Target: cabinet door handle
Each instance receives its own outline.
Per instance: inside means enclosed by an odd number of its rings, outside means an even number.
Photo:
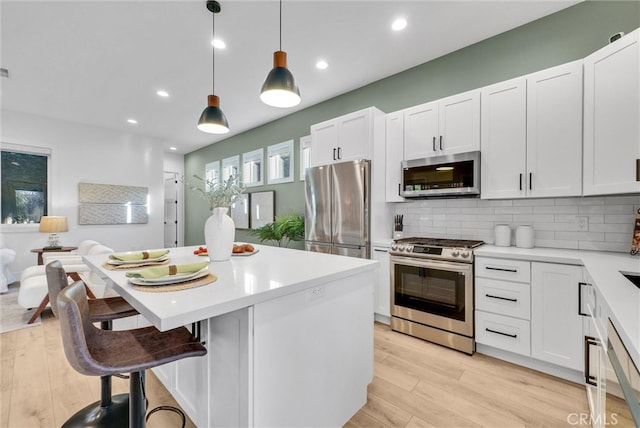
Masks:
[[[529,176],[529,190],[532,190],[532,174],[530,171]]]
[[[582,300],[582,296],[583,286],[590,285],[592,285],[584,282],[578,282],[578,315],[583,316],[589,316],[589,314],[585,312],[584,313],[582,309],[583,305]]]
[[[337,160],[336,157],[336,148],[333,148],[333,160]]]
[[[380,252],[387,253],[388,251],[389,250],[377,249],[379,248],[374,248],[374,252]]]
[[[337,157],[339,161],[341,159],[341,155],[340,151],[341,149],[339,146],[337,149]]]
[[[517,273],[518,270],[514,268],[504,268],[488,266],[485,266],[485,269],[488,270],[501,271],[506,272]]]
[[[592,346],[600,347],[600,341],[596,338],[588,336],[585,336],[584,360],[584,364],[585,382],[590,385],[597,386],[597,377],[593,376],[590,372],[591,345]]]
[[[519,175],[519,190],[521,191],[523,190],[522,183],[523,175],[521,172]]]
[[[436,138],[434,135],[433,140],[432,146],[433,148],[434,153],[436,150]]]
[[[484,295],[488,298],[498,299],[513,302],[517,302],[518,300],[519,299],[510,298],[499,296],[487,294]]]
[[[485,328],[486,331],[492,333],[501,335],[513,338],[517,338],[517,335],[515,334],[511,334],[502,332],[487,328]]]
[[[636,181],[639,181],[640,183],[640,159],[636,159]]]
[[[442,135],[440,135],[439,142],[440,151],[441,150],[443,150],[443,139]]]

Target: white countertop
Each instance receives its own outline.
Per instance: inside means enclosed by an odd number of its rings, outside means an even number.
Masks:
[[[164,331],[257,304],[272,299],[365,271],[377,268],[378,261],[259,245],[254,245],[258,252],[249,256],[232,256],[230,261],[210,263],[209,271],[218,277],[217,281],[195,288],[171,292],[145,292],[134,289],[127,281],[126,270],[108,270],[101,267],[109,255],[84,256],[85,261],[103,277],[110,279],[114,290],[121,295],[156,327]],[[209,258],[194,255],[192,251],[198,247],[170,248],[170,264],[179,264],[205,261]]]
[[[633,284],[622,275],[620,271],[627,273],[640,273],[640,257],[624,253],[601,252],[542,248],[527,249],[514,247],[499,247],[491,245],[485,245],[473,251],[476,257],[494,257],[543,262],[580,265],[585,267],[609,306],[612,320],[621,336],[636,366],[640,367],[640,289]]]

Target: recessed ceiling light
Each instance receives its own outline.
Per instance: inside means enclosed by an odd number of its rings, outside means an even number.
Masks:
[[[393,21],[391,28],[395,31],[400,31],[406,28],[407,24],[407,21],[403,18],[397,18],[397,19]]]
[[[168,148],[171,150],[174,151],[178,150],[177,149],[177,148],[172,146]]]
[[[164,90],[159,90],[156,92],[158,96],[163,97],[168,97],[169,95],[169,93]]]
[[[328,68],[328,64],[327,62],[323,60],[319,60],[316,64],[316,67],[319,69],[323,70]]]
[[[219,49],[224,49],[226,48],[226,44],[223,40],[219,39],[215,38],[217,39],[213,39],[211,43],[214,48]]]
[[[137,120],[133,119],[127,119],[127,122],[131,124],[137,124],[138,122]]]

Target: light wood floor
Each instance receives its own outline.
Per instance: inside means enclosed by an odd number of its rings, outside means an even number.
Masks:
[[[374,342],[374,379],[368,390],[368,402],[347,424],[348,428],[363,427],[496,427],[514,428],[519,427],[561,427],[572,426],[567,420],[568,414],[589,412],[584,385],[579,385],[479,354],[471,356],[392,331],[388,326],[376,324]]]
[[[368,402],[346,425],[351,428],[358,427],[555,427],[570,426],[566,417],[571,413],[588,412],[584,387],[479,354],[467,355],[392,331],[387,326],[375,324],[375,378],[369,387]],[[99,379],[78,374],[69,365],[63,353],[58,321],[46,310],[41,326],[0,334],[1,361],[0,372],[0,427],[58,427],[77,410],[100,398]],[[150,408],[160,405],[178,405],[149,370],[146,389]],[[157,412],[148,421],[148,427],[179,427],[179,417],[171,412]],[[113,378],[114,393],[128,392],[127,380]]]

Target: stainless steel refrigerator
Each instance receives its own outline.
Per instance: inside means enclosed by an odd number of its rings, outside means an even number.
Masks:
[[[359,160],[309,168],[305,172],[305,250],[364,258],[370,258],[370,160]]]

